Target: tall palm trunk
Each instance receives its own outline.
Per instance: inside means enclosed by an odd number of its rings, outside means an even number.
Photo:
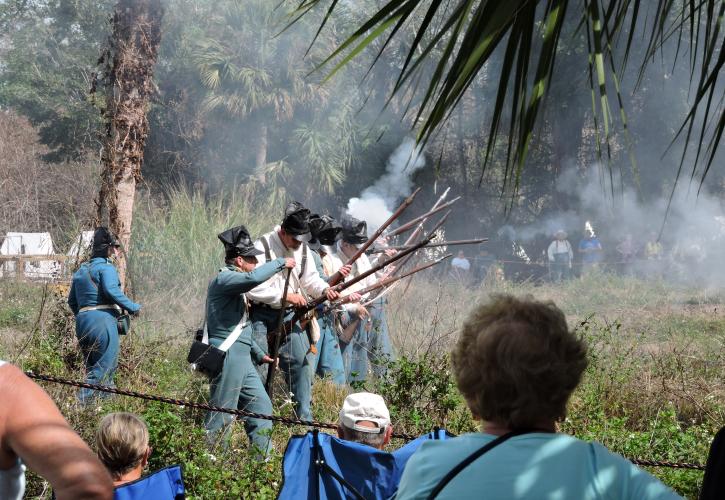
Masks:
[[[264,168],[267,163],[268,141],[268,126],[262,123],[259,127],[257,148],[255,154],[255,170],[260,179],[263,183],[266,182],[266,177]]]
[[[116,233],[125,249],[130,249],[131,232],[136,185],[141,179],[141,169],[148,130],[147,110],[150,98],[154,91],[153,72],[161,37],[161,22],[163,11],[160,0],[118,0],[112,20],[112,31],[107,48],[99,61],[104,67],[104,82],[106,89],[106,106],[104,113],[106,124],[106,134],[103,141],[102,180],[97,205],[99,223],[108,223],[111,230]],[[125,252],[117,263],[122,284],[125,283],[127,263]]]

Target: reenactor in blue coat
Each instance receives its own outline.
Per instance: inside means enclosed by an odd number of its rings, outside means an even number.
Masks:
[[[316,344],[317,354],[312,364],[313,372],[321,377],[329,376],[333,383],[342,386],[346,384],[345,370],[337,335],[334,328],[334,319],[332,311],[322,314],[321,310],[326,307],[321,306],[318,315],[318,321],[320,328],[320,337]],[[333,247],[342,236],[342,226],[334,219],[326,215],[320,216],[315,214],[310,217],[310,226],[312,238],[308,245],[313,251],[315,265],[321,278],[328,281],[333,272],[334,263],[331,258],[329,247]],[[342,266],[341,273],[345,278],[349,273],[348,266]]]
[[[87,374],[87,383],[114,386],[113,377],[118,364],[119,344],[118,317],[125,311],[132,314],[137,314],[142,306],[134,302],[123,293],[120,287],[120,280],[112,259],[119,254],[120,242],[105,226],[95,229],[92,246],[92,255],[90,261],[84,262],[74,274],[68,299],[68,303],[76,318],[76,334],[84,357]],[[82,388],[77,396],[82,403],[90,402],[94,397],[102,395],[93,390]]]
[[[252,324],[248,319],[248,306],[245,293],[268,280],[283,269],[296,267],[293,258],[277,258],[257,267],[257,255],[264,253],[256,249],[245,227],[237,226],[217,235],[224,245],[226,264],[208,286],[206,310],[206,327],[210,344],[218,348],[236,329],[241,327],[241,332],[226,352],[223,369],[210,383],[210,403],[215,406],[235,408],[268,415],[272,413],[272,405],[255,366],[274,362],[252,339]],[[271,437],[272,421],[245,417],[244,422],[246,432],[252,444],[260,454],[267,455],[271,449]],[[205,425],[210,442],[216,439],[224,428],[223,439],[228,439],[232,415],[209,411]]]

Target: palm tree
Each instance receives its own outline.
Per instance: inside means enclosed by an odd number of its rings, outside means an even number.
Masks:
[[[103,113],[106,124],[106,132],[103,142],[101,185],[97,202],[97,218],[100,223],[107,221],[112,231],[117,234],[124,248],[130,248],[131,229],[136,185],[140,181],[145,145],[149,130],[147,114],[150,99],[155,90],[153,74],[161,38],[161,22],[164,11],[160,0],[118,0],[112,20],[112,31],[108,45],[99,62],[103,68],[103,82],[106,93],[106,107]],[[123,286],[126,276],[126,256],[124,252],[118,263],[119,275]]]
[[[490,81],[497,81],[497,93],[483,168],[490,163],[498,138],[504,135],[507,143],[504,190],[508,181],[517,186],[553,73],[565,70],[556,65],[563,32],[585,32],[588,49],[588,84],[590,89],[597,151],[600,157],[608,156],[617,112],[620,130],[627,137],[627,117],[620,91],[620,77],[628,63],[635,38],[640,31],[646,36],[646,50],[639,67],[639,77],[669,39],[678,43],[673,65],[679,57],[688,57],[694,88],[692,105],[675,137],[684,137],[685,143],[677,176],[681,174],[688,151],[696,150],[691,175],[700,174],[702,183],[714,161],[725,126],[724,91],[718,76],[725,62],[725,37],[722,30],[725,0],[662,0],[646,2],[633,0],[387,0],[319,66],[330,65],[329,78],[367,47],[379,44],[378,58],[393,39],[411,31],[415,34],[393,86],[392,95],[401,95],[418,85],[417,79],[424,78],[422,98],[410,111],[419,125],[418,140],[425,143],[441,128],[476,77],[495,54],[502,53],[498,78],[491,76]],[[320,4],[323,0],[302,0],[292,16],[292,24]],[[331,0],[318,31],[319,35],[335,10],[345,3]],[[609,95],[613,89],[618,102],[612,106]],[[510,115],[508,126],[503,128],[506,108]]]
[[[201,81],[206,91],[202,104],[204,111],[211,113],[221,113],[225,119],[246,120],[253,124],[257,134],[255,138],[254,169],[263,180],[268,166],[269,130],[271,126],[292,120],[297,107],[323,102],[327,92],[304,77],[310,70],[310,64],[304,61],[301,56],[305,48],[300,40],[289,37],[277,36],[281,27],[275,20],[274,2],[263,0],[225,0],[217,6],[211,20],[213,36],[200,41],[192,57],[198,69]]]

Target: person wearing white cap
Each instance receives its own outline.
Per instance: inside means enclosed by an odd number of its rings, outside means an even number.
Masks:
[[[555,233],[555,239],[552,241],[547,250],[551,280],[555,282],[560,282],[569,278],[572,265],[573,255],[573,251],[571,245],[567,239],[567,234],[562,228]]]
[[[347,395],[340,413],[340,423],[338,429],[338,436],[342,439],[368,445],[381,450],[390,442],[393,430],[390,420],[389,411],[382,397],[376,394],[364,392]]]

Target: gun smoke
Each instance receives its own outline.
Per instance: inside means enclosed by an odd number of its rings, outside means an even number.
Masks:
[[[397,147],[388,160],[385,173],[371,186],[362,191],[359,197],[351,198],[348,203],[346,213],[358,219],[367,221],[369,234],[373,232],[379,227],[392,215],[393,211],[399,200],[411,194],[413,189],[412,177],[414,173],[424,167],[426,163],[424,155],[413,139],[405,138],[403,142]]]
[[[614,177],[615,189],[613,193],[608,174],[603,180],[600,176],[604,169],[591,169],[589,177],[584,177],[574,169],[570,169],[560,177],[557,188],[559,193],[574,198],[579,209],[575,212],[570,210],[553,213],[532,224],[519,227],[505,226],[498,231],[499,236],[516,243],[532,246],[535,242],[550,241],[556,231],[562,229],[568,232],[568,238],[574,248],[587,232],[587,224],[597,235],[610,262],[618,261],[617,244],[631,236],[642,260],[645,244],[649,241],[660,241],[664,251],[661,263],[661,275],[666,279],[675,279],[681,282],[703,284],[707,286],[725,286],[725,268],[719,260],[725,248],[725,214],[719,199],[705,191],[697,193],[697,187],[684,182],[678,185],[671,200],[664,196],[643,202],[632,188],[621,189],[619,181]]]

